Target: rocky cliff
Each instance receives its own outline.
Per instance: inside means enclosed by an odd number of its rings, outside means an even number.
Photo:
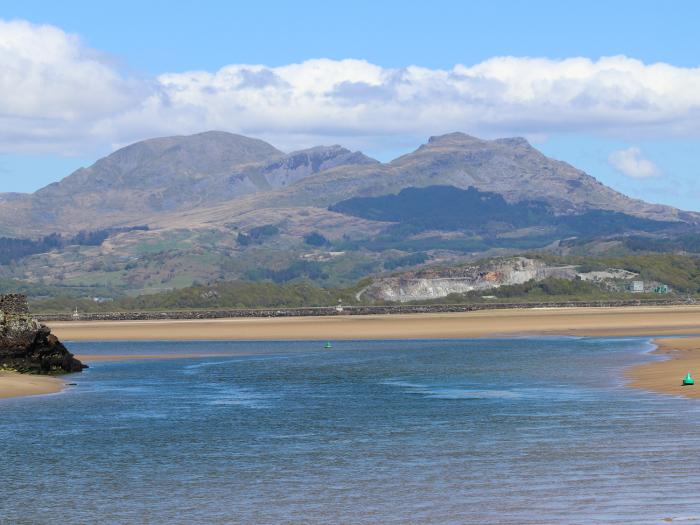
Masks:
[[[0,368],[24,373],[47,374],[61,374],[81,371],[86,366],[76,359],[56,337],[51,333],[50,329],[32,317],[29,313],[26,298],[20,295],[13,294],[0,296]]]
[[[360,293],[360,298],[373,300],[406,302],[441,298],[453,293],[464,293],[475,290],[487,291],[505,285],[521,284],[531,280],[541,280],[551,277],[573,279],[576,275],[575,269],[569,266],[553,267],[540,260],[521,257],[512,257],[464,267],[439,269],[428,269],[402,274],[398,276],[378,279]]]

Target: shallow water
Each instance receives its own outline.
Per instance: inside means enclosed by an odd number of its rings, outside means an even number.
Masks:
[[[504,340],[344,342],[327,351],[317,342],[271,343],[75,343],[70,348],[78,354],[226,353],[254,355],[152,361],[101,363],[73,379],[78,384],[62,394],[0,401],[0,451],[3,460],[0,523],[25,524],[44,523],[235,523],[452,524],[659,523],[671,518],[687,523],[700,523],[700,404],[694,401],[654,395],[623,388],[621,377],[623,367],[648,360],[648,343],[640,339],[545,338]]]

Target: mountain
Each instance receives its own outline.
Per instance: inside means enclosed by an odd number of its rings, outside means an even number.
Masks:
[[[207,132],[187,137],[170,137],[145,140],[120,149],[89,167],[79,169],[61,181],[47,186],[33,194],[19,198],[15,196],[0,201],[0,222],[3,230],[14,229],[33,231],[61,231],[72,230],[78,225],[108,226],[128,221],[149,211],[168,211],[184,206],[191,207],[201,203],[198,187],[205,190],[216,178],[227,175],[235,166],[280,157],[283,153],[263,141],[221,132]]]
[[[657,220],[694,220],[694,214],[686,214],[670,206],[651,204],[624,196],[599,182],[593,177],[563,162],[546,157],[522,138],[483,140],[461,133],[453,133],[432,138],[415,151],[385,164],[369,165],[359,169],[355,167],[343,167],[305,179],[281,198],[312,205],[328,205],[353,196],[377,196],[395,193],[405,188],[447,185],[463,189],[471,187],[483,191],[499,193],[509,202],[528,200],[545,202],[560,214],[569,214],[591,209],[604,209]]]
[[[522,138],[483,140],[459,132],[432,138],[418,149],[385,164],[339,146],[320,146],[287,154],[262,141],[219,131],[147,140],[126,147],[33,194],[0,194],[0,237],[0,250],[4,250],[0,277],[108,294],[156,291],[219,279],[273,280],[281,283],[306,277],[325,285],[345,284],[378,272],[430,263],[450,264],[487,255],[506,255],[529,249],[583,253],[587,250],[640,250],[645,246],[693,251],[698,245],[699,214],[629,198],[569,164],[546,157]]]
[[[84,228],[86,224],[99,228],[138,223],[160,214],[205,207],[252,193],[286,186],[314,173],[336,166],[374,164],[378,162],[358,152],[352,152],[339,146],[321,147],[285,154],[263,141],[229,133],[213,131],[194,135],[151,139],[127,146],[98,161],[90,167],[79,169],[61,181],[47,186],[31,195],[10,194],[0,195],[0,232],[35,232],[74,231]]]

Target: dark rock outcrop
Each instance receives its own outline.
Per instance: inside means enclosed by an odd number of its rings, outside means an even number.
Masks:
[[[26,306],[26,298],[19,295],[0,296],[0,307],[10,305],[14,306],[0,310],[0,369],[11,370],[24,373],[47,374],[61,374],[81,371],[86,366],[73,356],[48,328],[30,315]]]

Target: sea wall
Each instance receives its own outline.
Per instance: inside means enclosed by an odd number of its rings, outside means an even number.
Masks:
[[[183,320],[237,318],[256,318],[355,315],[435,313],[446,313],[501,309],[588,307],[658,306],[663,305],[680,305],[695,304],[695,301],[658,299],[660,300],[644,300],[565,302],[515,303],[491,303],[428,305],[353,306],[345,307],[341,313],[332,307],[308,308],[252,309],[227,309],[213,310],[121,312],[99,313],[84,313],[79,316],[79,321],[116,321],[139,320]],[[56,321],[71,321],[76,319],[70,314],[46,314],[36,316],[45,322]]]

